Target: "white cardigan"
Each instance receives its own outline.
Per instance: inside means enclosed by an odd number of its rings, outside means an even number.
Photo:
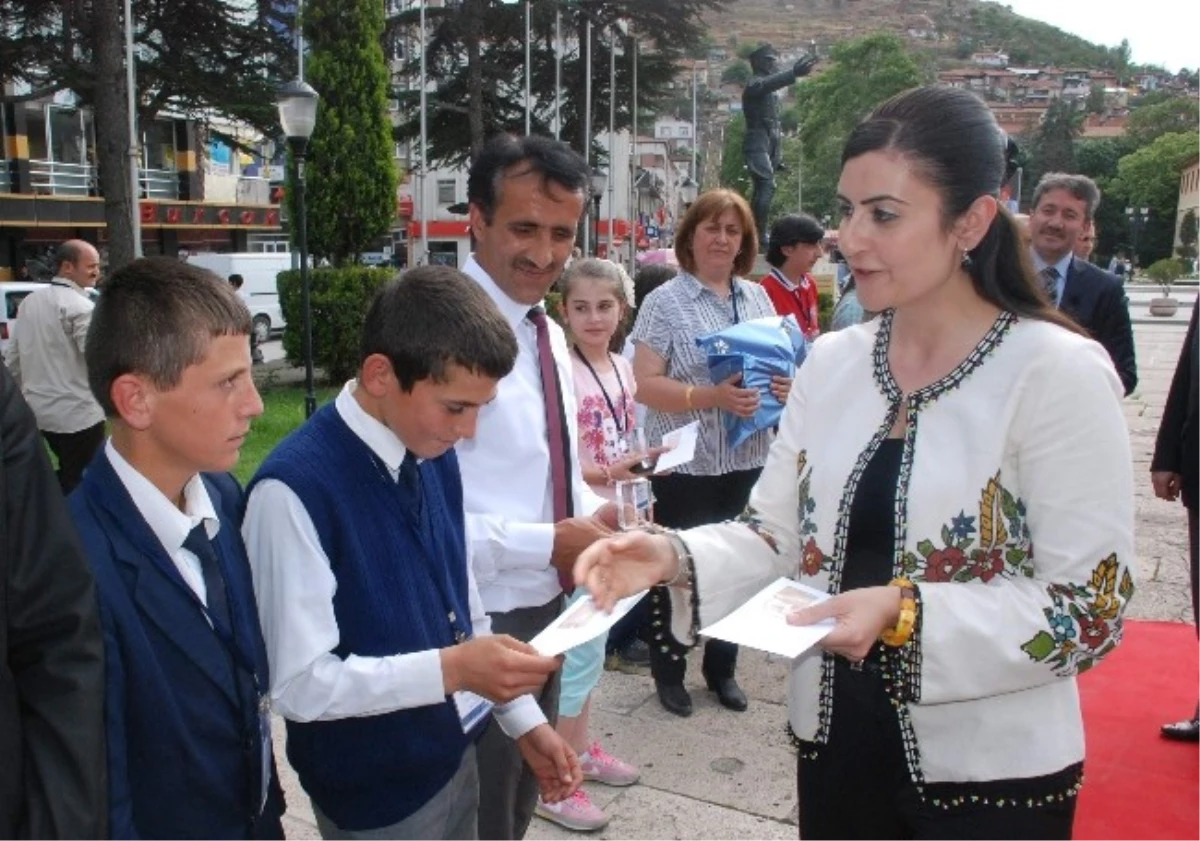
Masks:
[[[1121,612],[1132,593],[1133,521],[1132,465],[1119,381],[1102,346],[1054,325],[1004,314],[968,359],[944,380],[908,396],[909,422],[897,491],[895,571],[919,584],[920,618],[912,641],[888,659],[901,725],[910,744],[908,762],[914,783],[982,781],[1046,776],[1084,759],[1084,737],[1075,677],[1113,649],[1121,638]],[[839,591],[850,504],[863,468],[892,425],[902,398],[885,361],[892,314],[886,313],[872,322],[820,337],[798,374],[765,468],[740,521],[692,529],[681,534],[694,557],[701,628],[729,613],[781,573],[832,594]],[[800,740],[824,744],[831,714],[829,703],[834,659],[815,648],[794,661],[789,688],[789,722]],[[692,602],[673,590],[673,631],[680,640],[692,640]]]

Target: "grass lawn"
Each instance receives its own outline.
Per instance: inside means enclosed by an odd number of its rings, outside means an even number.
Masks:
[[[283,437],[303,423],[305,391],[303,385],[268,387],[260,391],[264,404],[264,413],[252,421],[251,430],[242,448],[239,462],[233,473],[244,486],[250,480],[261,463]],[[336,387],[323,387],[315,389],[318,407],[335,398],[340,389]]]

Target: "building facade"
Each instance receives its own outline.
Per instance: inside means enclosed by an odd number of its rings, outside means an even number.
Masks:
[[[209,145],[206,131],[193,120],[163,117],[140,125],[138,210],[144,255],[176,255],[184,251],[247,251],[258,237],[277,241],[281,236],[281,172],[260,156],[236,154],[226,145],[224,160],[213,164],[222,144]],[[44,261],[53,248],[66,239],[77,238],[94,243],[104,256],[107,239],[103,200],[98,183],[94,117],[88,109],[78,107],[66,91],[50,99],[0,105],[0,281],[19,278],[28,259]]]

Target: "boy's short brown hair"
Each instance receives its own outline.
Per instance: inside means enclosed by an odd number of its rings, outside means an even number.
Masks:
[[[157,389],[168,390],[177,386],[186,368],[205,359],[211,339],[224,335],[249,335],[252,328],[250,313],[231,285],[210,271],[172,258],[154,257],[136,260],[117,271],[106,281],[90,322],[85,352],[91,391],[109,418],[117,414],[110,395],[113,382],[123,374],[134,373],[148,377]]]

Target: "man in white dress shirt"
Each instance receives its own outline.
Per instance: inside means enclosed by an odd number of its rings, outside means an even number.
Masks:
[[[514,371],[500,382],[496,399],[481,411],[475,438],[458,443],[472,564],[482,601],[495,631],[528,641],[560,614],[564,597],[559,573],[569,576],[577,554],[608,531],[598,514],[604,502],[585,487],[576,455],[578,440],[570,358],[563,330],[534,311],[559,277],[573,249],[576,229],[585,209],[589,177],[586,162],[565,144],[544,138],[499,136],[487,143],[470,169],[468,184],[469,220],[477,248],[463,270],[487,292],[516,333],[519,349]],[[480,838],[516,839],[523,838],[536,802],[536,783],[523,768],[512,741],[493,726],[479,742]],[[569,485],[568,517],[557,517],[548,413],[561,412]],[[563,407],[547,407],[540,365],[539,328],[551,351]],[[559,677],[555,675],[537,699],[549,719],[556,720]]]

